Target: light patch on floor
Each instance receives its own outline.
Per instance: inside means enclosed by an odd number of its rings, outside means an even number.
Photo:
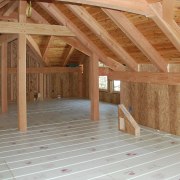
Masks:
[[[129,179],[146,180],[153,179],[151,180],[169,179],[176,180],[180,179],[180,137],[161,132],[147,128],[142,127],[140,137],[136,137],[117,131],[117,106],[103,103],[100,106],[101,118],[100,122],[94,122],[89,119],[90,114],[89,111],[90,105],[88,100],[54,100],[50,101],[32,103],[28,104],[28,124],[29,128],[27,133],[21,133],[16,130],[17,122],[16,106],[11,104],[9,113],[0,116],[0,180],[49,180],[53,179],[62,180],[122,180]],[[11,128],[6,131],[5,128]]]

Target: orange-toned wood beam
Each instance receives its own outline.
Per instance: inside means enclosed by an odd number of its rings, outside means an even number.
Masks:
[[[42,3],[38,3],[41,7],[42,8],[52,17],[60,24],[65,25],[74,33],[79,41],[92,52],[96,54],[99,57],[100,61],[101,61],[112,69],[118,71],[125,70],[125,67],[121,64],[115,61],[113,61],[109,60],[105,54],[87,37],[83,32],[79,30],[79,28],[72,23],[71,20],[66,17],[54,4]]]
[[[33,36],[27,35],[26,34],[27,42],[28,46],[29,46],[36,56],[41,64],[42,65],[44,66],[45,65],[47,64],[43,61],[43,59],[40,49],[38,45],[32,37]]]
[[[17,18],[14,16],[0,16],[0,20],[6,21],[10,21],[17,22]]]
[[[1,2],[0,5],[0,9],[7,5],[10,1],[11,0],[5,0]]]
[[[174,0],[163,0],[162,3],[163,17],[163,18],[166,22],[170,22],[171,23],[173,21],[174,17],[175,13],[174,15],[174,10],[176,1]]]
[[[76,49],[85,54],[88,56],[91,56],[91,53],[90,49],[85,46],[75,37],[61,37],[61,39],[71,46],[72,46]],[[115,64],[115,66],[113,70],[116,70],[120,71],[120,70],[124,71],[126,69],[125,67],[121,65],[113,59],[109,57],[106,57],[107,58],[103,60],[103,63],[110,65],[110,68],[112,64]],[[44,24],[48,24],[50,23],[35,10],[33,9],[32,15],[31,18],[36,22]],[[60,24],[62,24],[61,22]],[[103,56],[105,57],[105,55]]]
[[[47,57],[49,49],[54,38],[54,36],[49,36],[47,42],[47,43],[42,54],[43,54],[42,57],[43,55],[43,59],[46,64],[48,64],[48,58]]]
[[[12,2],[12,3],[8,9],[3,13],[3,16],[10,16],[15,10],[18,6],[18,1],[16,1]]]
[[[26,35],[24,34],[19,34],[18,37],[18,51],[17,70],[17,92],[18,110],[18,114],[19,130],[23,132],[26,132],[27,130],[27,112],[26,93]],[[19,22],[22,23],[26,22],[26,10],[27,2],[25,1],[19,1]]]
[[[103,9],[103,10],[112,20],[127,36],[144,54],[159,70],[163,72],[167,72],[168,70],[168,65],[165,60],[159,53],[150,43],[144,36],[135,26],[134,24],[130,22],[130,21],[122,12],[114,10],[107,9]]]
[[[57,0],[55,1],[66,2],[79,4],[83,4],[95,6],[118,10],[125,11],[132,13],[134,13],[144,15],[148,15],[150,13],[149,10],[147,3],[145,0]]]
[[[8,111],[8,104],[7,89],[7,47],[8,49],[7,44],[7,42],[3,42],[1,46],[1,107],[2,113],[4,113]]]
[[[74,37],[61,37],[61,39],[69,45],[75,48],[81,52],[87,55],[88,56],[92,55],[90,54],[92,53],[88,50],[90,49],[88,49],[79,42],[78,39],[77,39]]]
[[[111,51],[127,65],[130,69],[134,71],[138,71],[138,65],[135,60],[131,57],[119,43],[111,36],[110,35],[95,19],[82,7],[75,5],[67,5],[67,6],[78,18],[82,20],[85,25],[94,32],[105,45],[108,46]]]
[[[119,80],[129,82],[147,83],[163,84],[170,85],[180,85],[180,73],[164,73],[156,72],[158,73],[150,72],[116,72],[110,71],[108,77],[112,80]]]
[[[173,19],[171,23],[167,22],[163,17],[163,9],[161,3],[153,3],[155,4],[150,4],[149,6],[151,9],[153,13],[153,15],[151,17],[153,20],[157,25],[164,33],[176,48],[176,49],[180,51],[180,29],[176,22]]]
[[[74,51],[74,47],[71,47],[66,58],[65,59],[63,63],[64,68],[65,67],[70,59]]]
[[[90,58],[92,59],[90,59],[89,74],[89,86],[90,90],[89,88],[91,103],[91,120],[98,121],[99,119],[99,75],[98,62],[99,60],[97,56],[95,55],[97,54],[93,54]]]
[[[8,22],[4,22],[0,21],[0,33],[7,33],[14,34],[19,33],[26,34],[43,35],[48,35],[65,36],[73,36],[75,35],[64,26],[58,25],[52,25],[42,24],[26,23]]]
[[[72,67],[74,68],[68,67],[39,67],[37,68],[26,68],[26,73],[32,74],[37,73],[37,74],[40,73],[46,74],[57,73],[63,73],[67,72],[71,73],[78,72],[82,72],[82,68],[80,67]],[[15,68],[8,68],[8,74],[15,74],[17,73],[17,69]]]

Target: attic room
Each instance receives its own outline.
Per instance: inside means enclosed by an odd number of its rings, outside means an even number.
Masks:
[[[123,180],[127,179],[148,180],[180,180],[180,174],[180,0],[175,0],[0,0],[0,103],[1,110],[0,117],[0,180],[107,180]]]

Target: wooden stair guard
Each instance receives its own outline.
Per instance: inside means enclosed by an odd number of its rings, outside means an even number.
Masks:
[[[136,136],[140,136],[140,127],[131,115],[123,104],[120,104],[118,107],[118,126],[119,130],[125,132]]]

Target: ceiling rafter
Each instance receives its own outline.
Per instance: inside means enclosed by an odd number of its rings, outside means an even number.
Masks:
[[[91,16],[84,8],[77,5],[67,5],[68,8],[80,19],[81,19],[86,26],[97,35],[100,40],[119,58],[132,70],[134,71],[138,71],[138,65],[134,59],[128,53],[110,34]]]
[[[92,55],[91,54],[91,52],[84,46],[82,44],[76,37],[60,37],[60,39],[61,39],[69,45],[72,46],[81,52],[87,55],[88,56]],[[32,10],[32,14],[31,18],[36,22],[42,24],[49,24],[49,22],[33,8]],[[48,59],[45,53],[46,52],[47,52],[46,47],[43,54],[44,54],[43,57],[44,61],[47,62],[48,62]]]
[[[91,52],[88,50],[90,49],[88,49],[79,42],[78,39],[77,39],[74,37],[60,37],[61,39],[69,45],[74,47],[75,48],[79,51],[83,53],[88,56],[91,56]]]
[[[100,61],[101,61],[112,69],[116,71],[120,71],[125,70],[125,67],[120,63],[114,60],[115,61],[109,61],[105,54],[87,37],[84,33],[80,31],[78,27],[77,27],[72,23],[70,19],[69,19],[53,4],[51,4],[39,2],[38,4],[51,16],[60,24],[66,25],[76,36],[79,41],[85,46],[93,52],[97,54],[97,55],[100,59]]]
[[[170,24],[173,20],[174,18],[174,14],[175,2],[177,1],[173,0],[163,0],[162,2],[163,18],[166,22],[170,22]]]
[[[70,49],[63,63],[64,68],[68,63],[75,49],[74,47],[70,47]]]
[[[15,10],[18,6],[18,1],[14,1],[16,2],[12,2],[10,6],[3,14],[3,16],[10,16]]]
[[[47,64],[48,60],[48,57],[47,59],[48,52],[54,38],[54,36],[49,36],[47,42],[47,43],[44,50],[42,54],[43,59]]]
[[[179,52],[180,50],[180,29],[176,22],[172,19],[172,21],[171,22],[167,22],[163,17],[163,9],[161,3],[153,3],[155,4],[150,4],[149,6],[151,9],[153,13],[153,15],[151,17],[152,19],[157,25],[164,33],[176,48]]]
[[[118,10],[124,11],[132,13],[134,13],[142,15],[148,16],[150,15],[150,11],[147,2],[144,0],[57,0],[55,1],[62,2],[66,2],[79,4],[83,4],[95,6],[107,8]]]
[[[11,0],[5,0],[1,2],[0,3],[0,9],[7,5],[10,1]]]
[[[144,36],[135,26],[134,24],[130,22],[130,21],[122,12],[114,10],[106,9],[103,8],[102,10],[106,13],[115,24],[120,28],[135,45],[142,51],[145,55],[160,71],[167,72],[168,70],[168,65],[165,60],[159,53],[150,43]]]

